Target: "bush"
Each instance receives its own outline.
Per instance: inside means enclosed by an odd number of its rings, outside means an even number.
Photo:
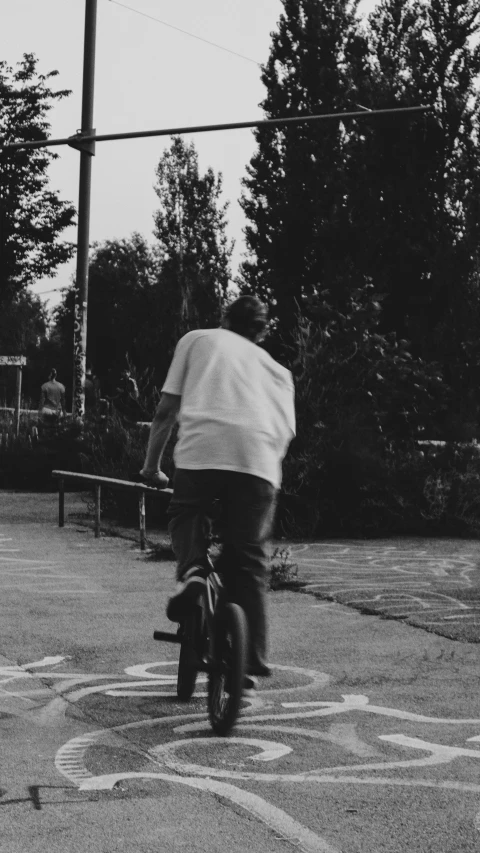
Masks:
[[[270,589],[275,590],[295,587],[298,586],[298,565],[291,560],[291,549],[288,547],[275,547],[270,559],[269,574],[269,583]]]
[[[327,537],[381,537],[395,535],[478,536],[480,532],[480,452],[476,445],[450,444],[438,449],[419,450],[415,442],[393,445],[388,448],[360,447],[353,442],[334,452],[326,453],[322,459],[320,448],[316,453],[320,464],[299,493],[281,494],[280,499],[277,533],[294,538]],[[286,464],[286,481],[291,483],[300,464],[308,465],[292,455]]]
[[[87,425],[84,434],[84,443],[81,454],[82,472],[135,482],[140,481],[139,472],[143,466],[149,431],[149,427],[126,423],[118,413],[114,412],[100,428],[94,423]],[[138,508],[130,493],[117,490],[103,489],[102,494],[102,513],[114,518],[123,523],[135,526],[138,524]],[[165,525],[165,510],[161,508],[160,501],[146,494],[147,517],[156,519],[159,524]],[[168,476],[173,476],[173,448],[174,438],[172,437],[167,446],[162,462],[162,468]]]
[[[51,477],[51,473],[55,468],[81,471],[80,454],[82,446],[82,436],[78,427],[70,423],[64,424],[48,436],[38,436],[36,417],[30,416],[21,418],[19,436],[14,435],[13,421],[4,421],[0,428],[0,488],[11,489],[54,490],[58,487]]]
[[[283,492],[280,496],[277,531],[288,537],[299,538],[318,536],[365,537],[397,534],[478,535],[476,513],[480,492],[480,457],[474,445],[451,444],[438,451],[421,452],[417,441],[423,436],[436,437],[435,430],[451,408],[451,390],[446,386],[435,364],[428,364],[410,354],[407,341],[379,332],[382,299],[368,285],[344,296],[342,304],[331,302],[328,292],[320,290],[303,304],[291,353],[296,384],[297,434],[285,461]]]

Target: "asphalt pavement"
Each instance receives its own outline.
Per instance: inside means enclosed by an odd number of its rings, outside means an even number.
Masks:
[[[292,546],[304,592],[284,591],[269,593],[271,679],[264,679],[256,697],[246,697],[240,720],[230,739],[213,738],[207,723],[204,681],[190,704],[179,703],[175,695],[177,647],[153,642],[153,629],[171,629],[163,611],[174,584],[172,562],[155,560],[133,540],[105,535],[98,539],[77,518],[84,507],[78,495],[67,495],[65,529],[57,528],[56,495],[0,492],[0,727],[2,742],[0,801],[2,853],[85,851],[152,853],[176,851],[304,851],[310,853],[459,853],[478,850],[480,839],[480,650],[474,627],[468,635],[443,636],[431,626],[467,621],[476,625],[476,605],[472,595],[447,602],[445,589],[474,589],[480,548],[476,541],[406,540],[298,543]],[[472,602],[473,613],[458,606],[457,601]],[[428,611],[428,621],[410,622]],[[387,602],[382,613],[378,587]]]

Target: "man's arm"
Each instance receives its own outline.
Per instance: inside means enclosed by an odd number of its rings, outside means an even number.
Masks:
[[[141,473],[145,477],[155,476],[160,470],[160,465],[162,457],[176,419],[180,406],[181,396],[166,393],[162,393],[161,399],[154,416],[151,427],[145,461]]]

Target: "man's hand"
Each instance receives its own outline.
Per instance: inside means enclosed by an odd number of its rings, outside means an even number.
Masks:
[[[156,486],[161,488],[167,486],[163,479],[167,479],[160,469],[163,453],[168,441],[180,407],[181,396],[163,392],[151,425],[146,455],[141,474],[150,479],[152,475],[156,476]]]
[[[148,483],[158,488],[165,488],[168,486],[169,478],[161,471],[150,471],[144,468],[140,472],[140,477]]]

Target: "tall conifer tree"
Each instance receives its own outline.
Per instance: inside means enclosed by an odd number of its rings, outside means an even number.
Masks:
[[[242,290],[255,293],[274,304],[274,313],[283,332],[288,334],[295,322],[295,314],[303,297],[314,294],[320,287],[333,286],[344,278],[344,263],[339,264],[339,257],[348,263],[349,217],[346,199],[345,151],[347,140],[344,126],[337,120],[294,126],[260,128],[255,132],[258,148],[248,167],[241,204],[249,222],[245,231],[249,255],[242,267]],[[272,39],[271,53],[261,75],[268,94],[262,104],[267,118],[325,113],[344,110],[353,106],[357,96],[351,78],[349,56],[353,49],[358,62],[366,51],[358,30],[357,3],[349,0],[283,0],[284,11]]]
[[[161,205],[155,215],[155,234],[159,259],[159,286],[164,296],[164,311],[169,314],[172,334],[174,338],[191,329],[217,324],[230,279],[230,259],[233,248],[226,237],[226,211],[229,203],[221,204],[222,175],[216,176],[210,167],[204,175],[200,174],[197,152],[193,143],[187,145],[181,137],[174,137],[171,146],[161,157],[156,172],[157,182],[154,188]]]

